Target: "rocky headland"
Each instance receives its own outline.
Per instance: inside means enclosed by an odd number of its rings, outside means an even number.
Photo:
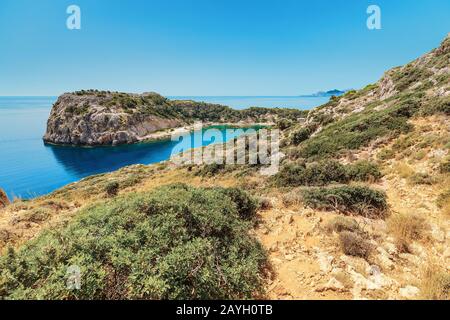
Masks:
[[[146,140],[152,140],[170,137],[172,129],[183,130],[188,130],[194,123],[199,122],[206,124],[222,124],[251,125],[257,123],[274,123],[280,117],[298,120],[307,115],[305,111],[285,109],[252,108],[244,110],[235,110],[226,106],[192,101],[169,100],[156,93],[133,94],[93,90],[85,90],[72,93],[67,93],[60,96],[54,105],[47,123],[47,129],[43,139],[47,143],[65,145],[90,146],[130,144]]]

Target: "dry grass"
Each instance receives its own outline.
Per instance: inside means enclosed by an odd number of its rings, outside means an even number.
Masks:
[[[374,248],[373,248],[372,244],[368,242],[365,238],[356,233],[347,231],[344,231],[339,234],[339,238],[342,251],[347,255],[359,257],[363,258],[367,260],[370,256]]]
[[[438,264],[434,262],[430,262],[425,269],[423,273],[421,289],[422,295],[423,298],[429,300],[450,300],[450,274],[441,268]]]
[[[413,174],[414,176],[415,172],[408,164],[401,162],[399,163],[397,163],[394,168],[395,172],[402,178],[405,179],[410,178]]]
[[[283,194],[281,198],[283,206],[286,208],[292,207],[294,206],[298,206],[302,204],[302,197],[299,191],[297,190],[293,190],[289,192],[284,194]]]
[[[447,199],[444,203],[441,209],[442,214],[447,216],[450,217],[450,199]]]
[[[325,228],[328,232],[335,232],[339,233],[345,231],[355,232],[358,233],[360,232],[360,228],[358,222],[354,219],[349,217],[341,216],[337,216],[332,219],[332,220],[328,222]]]
[[[397,213],[391,216],[387,221],[388,227],[389,232],[395,237],[396,241],[396,245],[400,252],[410,252],[409,245],[410,242],[425,239],[429,226],[426,221],[424,217],[414,214]]]

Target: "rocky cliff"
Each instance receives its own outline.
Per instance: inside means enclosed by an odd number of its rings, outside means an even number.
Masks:
[[[47,130],[44,137],[45,142],[57,144],[78,145],[113,145],[137,142],[152,133],[160,130],[182,126],[185,122],[179,117],[158,114],[158,108],[166,108],[166,99],[154,94],[133,95],[93,91],[81,91],[73,93],[68,93],[59,97],[52,109],[47,125]]]
[[[6,206],[10,203],[8,198],[5,192],[0,188],[0,208],[2,208]]]
[[[305,116],[305,112],[300,110],[280,109],[252,108],[245,110],[235,110],[226,106],[190,101],[172,101],[155,93],[133,94],[93,90],[83,91],[72,93],[66,93],[59,97],[52,109],[47,125],[47,130],[43,138],[46,143],[70,145],[84,145],[88,146],[129,144],[152,138],[152,134],[158,131],[185,126],[197,121],[221,123],[240,123],[273,122],[280,116],[296,120]]]

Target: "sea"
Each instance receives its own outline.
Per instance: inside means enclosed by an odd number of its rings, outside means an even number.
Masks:
[[[96,147],[92,148],[63,146],[53,146],[44,144],[42,138],[46,129],[46,124],[51,108],[57,97],[0,97],[0,188],[5,190],[10,199],[18,198],[29,199],[50,193],[67,184],[77,181],[88,176],[113,171],[129,165],[138,164],[153,164],[169,159],[176,142],[170,140],[111,147]],[[171,99],[185,99],[226,105],[236,109],[242,109],[250,107],[268,107],[291,108],[306,110],[327,102],[329,98],[325,97],[317,97],[235,96],[214,97],[200,96],[172,96]],[[192,141],[202,141],[203,147],[212,143],[226,142],[229,137],[224,136],[223,141],[210,141],[206,139],[194,139],[195,135],[203,135],[202,130],[190,133]]]

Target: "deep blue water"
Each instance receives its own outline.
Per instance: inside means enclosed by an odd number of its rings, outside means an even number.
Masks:
[[[16,197],[29,198],[49,193],[65,185],[79,180],[90,175],[113,171],[127,165],[156,163],[168,159],[176,142],[168,141],[113,147],[85,148],[53,146],[45,145],[42,141],[51,107],[56,97],[0,97],[0,188],[4,189],[10,198]],[[328,99],[321,98],[267,97],[188,97],[196,100],[224,104],[239,109],[251,106],[282,107],[293,107],[307,109],[324,103]],[[201,132],[196,132],[195,135],[201,135]],[[204,142],[204,146],[212,142]]]

